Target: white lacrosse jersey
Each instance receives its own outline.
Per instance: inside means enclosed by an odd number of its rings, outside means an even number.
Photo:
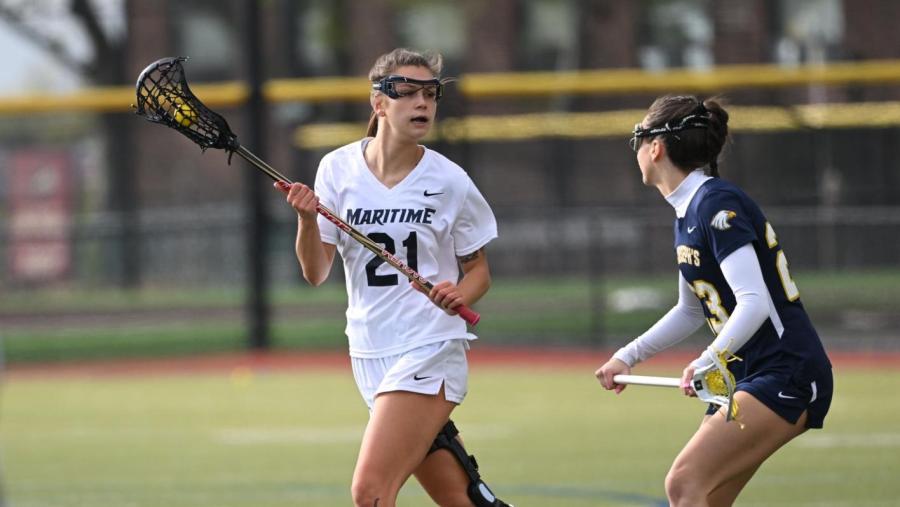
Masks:
[[[461,272],[456,258],[475,252],[497,236],[497,224],[491,208],[464,170],[442,155],[426,148],[417,166],[396,186],[389,188],[379,181],[367,166],[363,152],[368,138],[330,152],[320,162],[314,188],[322,204],[434,284],[444,281],[458,282]],[[382,357],[401,353],[419,346],[451,339],[475,339],[460,316],[450,316],[411,286],[407,278],[320,215],[318,221],[322,241],[335,245],[343,260],[348,298],[346,332],[351,356],[362,358]]]

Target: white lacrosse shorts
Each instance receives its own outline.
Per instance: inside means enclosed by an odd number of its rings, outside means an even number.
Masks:
[[[444,386],[444,398],[459,405],[466,396],[468,387],[468,367],[466,355],[469,342],[465,339],[454,339],[421,346],[400,354],[379,358],[351,358],[353,373],[360,393],[371,412],[377,394],[395,391],[405,391],[430,395],[438,394],[442,385]]]

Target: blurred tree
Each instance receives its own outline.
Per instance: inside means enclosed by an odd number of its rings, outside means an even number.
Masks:
[[[101,2],[86,0],[70,0],[66,2],[51,1],[1,0],[0,5],[0,18],[9,22],[9,26],[30,42],[43,49],[63,66],[77,73],[93,84],[118,84],[123,76],[126,37],[124,10],[127,2]],[[72,44],[73,40],[84,38],[90,50],[85,52],[80,44]],[[73,25],[80,28],[81,33],[73,34],[70,30]]]

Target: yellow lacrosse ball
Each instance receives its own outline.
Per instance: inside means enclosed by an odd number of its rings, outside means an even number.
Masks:
[[[182,103],[175,111],[173,116],[176,122],[180,125],[184,127],[189,127],[193,122],[196,116],[195,112],[188,106]]]

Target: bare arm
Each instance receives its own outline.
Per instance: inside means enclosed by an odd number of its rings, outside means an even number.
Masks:
[[[448,281],[443,281],[435,285],[427,295],[435,304],[452,316],[458,313],[453,309],[462,304],[470,306],[477,302],[489,290],[491,283],[491,277],[485,249],[483,248],[458,258],[464,274],[458,285]]]
[[[335,245],[322,242],[317,221],[317,212],[318,198],[309,187],[300,183],[295,183],[289,186],[280,182],[276,182],[275,186],[287,195],[286,200],[298,213],[298,228],[295,246],[296,254],[304,277],[312,286],[318,286],[326,280],[330,272],[336,249]]]
[[[487,292],[491,285],[491,276],[485,248],[483,247],[470,254],[458,258],[462,267],[464,275],[458,286],[459,289],[462,294],[462,303],[471,306],[481,299]]]
[[[304,278],[313,286],[318,286],[326,280],[330,272],[336,249],[335,245],[322,242],[319,233],[317,222],[315,218],[311,219],[298,218],[298,229],[295,248]]]

